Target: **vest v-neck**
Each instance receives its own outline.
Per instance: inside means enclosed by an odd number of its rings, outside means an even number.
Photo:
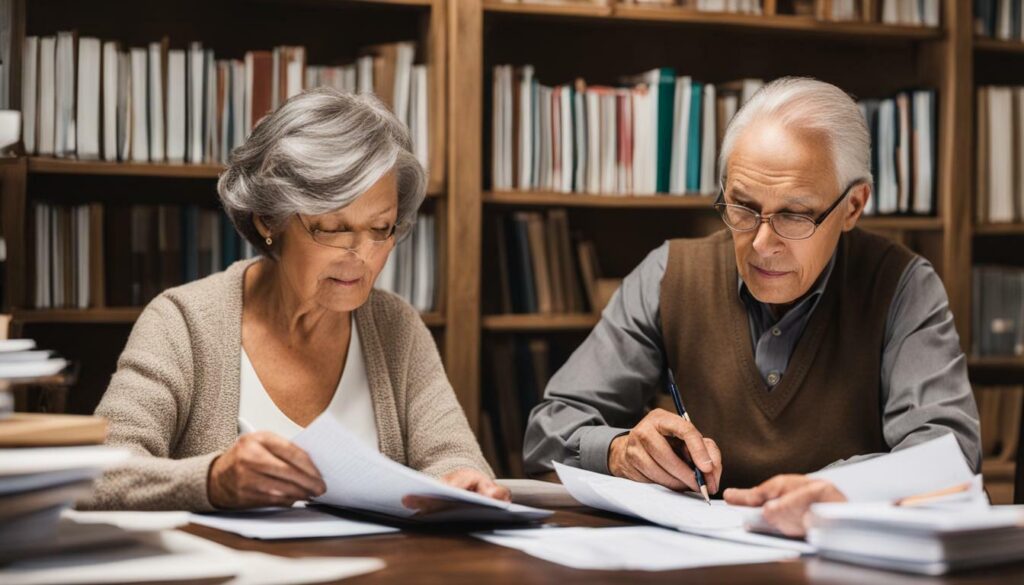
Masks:
[[[755,402],[767,417],[775,420],[801,387],[820,346],[836,296],[835,285],[837,273],[842,271],[842,257],[840,244],[835,264],[832,268],[833,272],[794,350],[780,382],[770,389],[758,369],[753,351],[754,343],[751,333],[746,307],[738,297],[731,296],[728,305],[728,318],[734,339],[734,347],[739,347],[741,368]],[[736,270],[724,270],[719,273],[726,279],[723,290],[737,291],[739,277]],[[734,249],[730,246],[722,247],[723,265],[735,266]]]

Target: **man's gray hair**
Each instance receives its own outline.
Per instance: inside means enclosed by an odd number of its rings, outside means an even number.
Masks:
[[[837,189],[844,189],[855,180],[864,179],[871,183],[871,147],[870,134],[864,117],[855,101],[846,93],[832,84],[805,77],[784,77],[766,84],[742,107],[729,124],[722,143],[719,159],[719,177],[725,178],[729,159],[739,136],[753,123],[768,120],[777,122],[790,129],[814,132],[824,136],[831,154],[837,182]]]
[[[239,233],[267,256],[273,255],[252,221],[258,215],[273,233],[278,233],[294,214],[316,215],[335,211],[350,204],[389,172],[395,170],[398,187],[398,223],[414,222],[426,190],[426,173],[412,152],[408,131],[378,98],[368,95],[357,95],[321,87],[294,96],[258,123],[246,141],[232,152],[229,165],[218,181],[218,192],[223,206]]]

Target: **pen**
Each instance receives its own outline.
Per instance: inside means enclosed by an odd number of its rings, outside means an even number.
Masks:
[[[667,378],[668,390],[671,395],[678,413],[686,422],[691,422],[690,418],[683,405],[680,394],[673,375],[671,368],[667,368]],[[694,462],[693,465],[696,481],[704,500],[710,505],[710,501],[708,491],[703,473]]]

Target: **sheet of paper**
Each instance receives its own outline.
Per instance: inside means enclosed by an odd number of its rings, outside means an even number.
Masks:
[[[398,532],[397,528],[346,519],[316,509],[300,507],[228,513],[206,514],[191,514],[190,522],[237,534],[248,538],[261,539],[288,539],[303,538],[348,537]]]
[[[401,500],[408,495],[426,496],[458,502],[463,502],[516,514],[526,518],[540,519],[549,516],[553,512],[497,500],[464,490],[448,486],[429,476],[406,467],[369,448],[347,430],[329,413],[324,413],[292,439],[295,444],[306,451],[320,472],[327,486],[327,492],[314,500],[320,503],[375,512],[405,518],[414,516],[416,511],[405,507]]]
[[[888,501],[920,494],[968,482],[974,477],[965,460],[954,435],[951,433],[924,443],[885,455],[859,462],[829,468],[810,475],[828,480],[835,484],[851,502]]]
[[[488,533],[475,533],[476,537],[494,544],[516,549],[547,561],[578,569],[631,570],[658,571],[710,566],[761,563],[792,559],[800,556],[795,552],[741,544],[706,538],[650,526],[600,528],[545,528],[518,530],[501,530]]]
[[[237,551],[187,533],[171,530],[137,534],[132,544],[19,561],[6,565],[0,572],[0,581],[6,585],[74,585],[84,583],[130,583],[156,581],[165,582],[184,580],[210,580],[225,579],[231,585],[268,585],[282,583],[317,583],[341,579],[381,569],[385,564],[377,558],[330,558],[322,557],[288,558],[254,552]]]
[[[70,509],[62,511],[61,518],[80,524],[109,524],[130,532],[156,531],[177,528],[188,524],[190,513],[183,511],[79,511]]]
[[[805,554],[812,554],[815,548],[802,541],[747,532],[744,527],[755,516],[759,516],[759,509],[730,506],[719,500],[713,500],[711,506],[695,495],[682,494],[657,485],[647,484],[570,467],[554,462],[558,476],[574,498],[588,506],[646,520],[659,525],[698,535],[742,543],[779,548]]]

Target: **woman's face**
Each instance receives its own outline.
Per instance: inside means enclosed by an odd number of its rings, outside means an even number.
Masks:
[[[313,300],[318,306],[332,311],[345,312],[355,310],[366,302],[376,279],[395,244],[395,236],[379,242],[372,239],[390,232],[398,218],[398,193],[395,173],[391,171],[345,208],[325,214],[296,216],[291,219],[280,236],[279,264],[282,276],[304,301]],[[318,233],[322,240],[337,240],[352,249],[332,247],[316,241],[312,234]],[[332,232],[350,232],[346,234],[332,234]]]

